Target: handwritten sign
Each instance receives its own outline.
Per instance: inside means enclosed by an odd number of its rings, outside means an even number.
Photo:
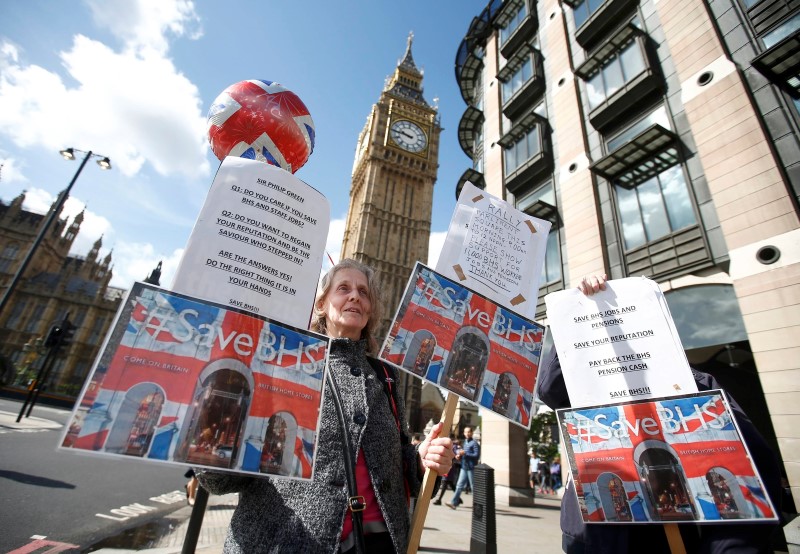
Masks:
[[[545,298],[549,323],[562,368],[572,407],[673,395],[697,391],[696,384],[662,293],[654,281],[642,277],[607,281],[607,290],[588,296],[575,289],[565,290],[550,294]]]
[[[174,279],[173,290],[200,297],[259,314],[305,329],[308,323],[319,276],[330,219],[329,203],[323,195],[288,172],[262,162],[229,156],[221,164],[197,221]]]
[[[535,384],[540,360],[544,330],[542,326],[439,274],[417,262],[380,354],[381,358],[412,374],[492,411],[518,425],[529,429]]]
[[[551,226],[549,222],[533,218],[509,204],[466,182],[461,192],[436,269],[440,272],[499,304],[511,307],[520,314],[530,318],[535,317],[540,277],[548,235]]]

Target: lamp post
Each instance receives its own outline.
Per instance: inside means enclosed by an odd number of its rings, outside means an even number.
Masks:
[[[1,315],[11,297],[14,290],[21,279],[30,262],[53,222],[57,217],[67,199],[72,188],[84,167],[90,158],[94,156],[98,158],[97,163],[101,168],[106,170],[111,169],[110,158],[96,154],[91,151],[86,152],[72,148],[68,148],[59,152],[67,160],[75,160],[75,152],[84,152],[85,156],[70,183],[59,195],[55,204],[48,213],[45,221],[39,232],[26,255],[8,286],[0,302],[0,313]]]

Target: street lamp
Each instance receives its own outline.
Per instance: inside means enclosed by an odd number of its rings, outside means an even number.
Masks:
[[[96,154],[91,151],[84,151],[72,148],[68,148],[60,151],[60,154],[67,160],[75,160],[75,152],[80,152],[86,154],[71,181],[65,190],[60,193],[55,204],[51,208],[44,223],[26,255],[8,286],[0,302],[0,314],[2,314],[16,286],[23,275],[34,254],[53,222],[57,217],[67,199],[72,188],[85,165],[92,156],[98,158],[97,164],[104,169],[111,169],[110,158]]]

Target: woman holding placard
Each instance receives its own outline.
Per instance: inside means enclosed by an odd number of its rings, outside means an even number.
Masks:
[[[395,391],[396,374],[394,369],[368,356],[377,350],[374,333],[381,316],[380,288],[374,270],[353,260],[343,260],[331,269],[320,282],[310,328],[332,338],[313,480],[309,481],[269,478],[254,478],[198,471],[200,483],[215,495],[238,491],[241,496],[226,538],[225,552],[406,552],[409,531],[408,499],[417,493],[425,467],[444,475],[450,470],[453,457],[450,438],[440,437],[442,423],[437,424],[421,444],[414,447],[408,439],[402,398]],[[357,547],[363,536],[364,548]]]

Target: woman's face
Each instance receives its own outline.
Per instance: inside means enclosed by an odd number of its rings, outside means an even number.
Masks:
[[[328,336],[335,338],[348,338],[358,341],[361,337],[361,333],[368,323],[371,313],[371,304],[369,296],[368,280],[365,274],[358,270],[350,268],[346,268],[338,271],[334,276],[329,290],[321,305],[326,318]]]

